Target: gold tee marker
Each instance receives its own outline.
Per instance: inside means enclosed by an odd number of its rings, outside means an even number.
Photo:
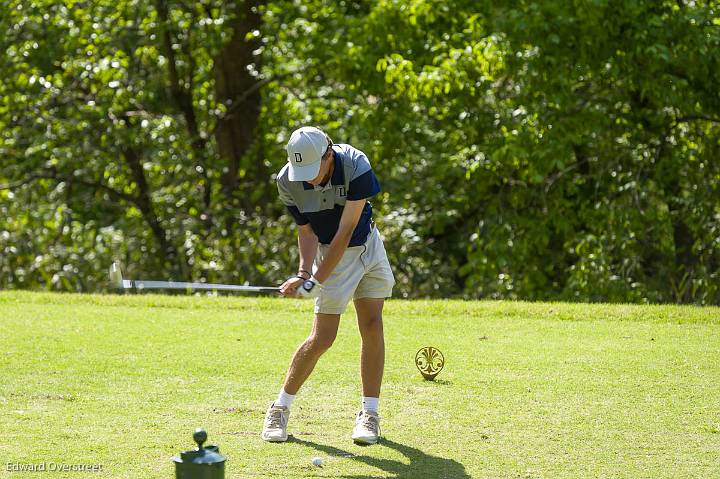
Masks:
[[[415,363],[418,369],[426,380],[433,380],[440,373],[444,366],[444,356],[440,350],[432,346],[428,346],[420,349],[417,353],[415,359]]]

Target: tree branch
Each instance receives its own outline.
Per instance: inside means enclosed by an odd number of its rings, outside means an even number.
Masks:
[[[156,0],[156,7],[160,21],[161,27],[162,47],[168,59],[168,64],[171,96],[184,118],[191,140],[191,144],[195,157],[202,167],[203,187],[203,201],[209,220],[209,212],[212,200],[211,195],[212,190],[205,160],[205,152],[207,145],[207,140],[200,135],[195,108],[193,104],[192,93],[194,72],[196,67],[196,61],[190,48],[192,28],[187,31],[188,38],[181,46],[183,52],[187,58],[189,66],[185,79],[181,81],[180,75],[177,68],[177,57],[173,48],[173,40],[168,9],[167,0]],[[195,25],[195,19],[197,14],[195,10],[185,6],[191,13],[191,25]]]
[[[247,99],[255,92],[272,81],[290,75],[288,74],[277,77],[266,78],[255,83],[241,94],[234,98],[231,106],[223,115],[219,117],[214,126],[210,132],[210,135],[213,135],[221,122],[219,121],[231,118],[233,114],[243,103]]]
[[[683,123],[700,120],[701,121],[706,121],[714,123],[720,123],[720,118],[716,118],[702,115],[688,115],[690,116],[680,117],[675,120],[676,124],[679,123]]]
[[[74,183],[79,184],[97,190],[101,190],[106,192],[115,199],[138,205],[138,198],[114,189],[106,184],[100,182],[88,180],[73,176],[66,176],[62,174],[55,169],[47,169],[42,171],[32,173],[24,179],[2,185],[0,185],[0,190],[12,190],[31,183],[40,179],[51,179],[57,182]]]
[[[30,183],[41,177],[35,175],[31,175],[23,180],[21,180],[4,184],[0,184],[0,190],[12,190]]]

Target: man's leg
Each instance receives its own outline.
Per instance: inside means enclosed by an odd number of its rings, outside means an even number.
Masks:
[[[283,388],[277,399],[269,408],[266,414],[265,421],[261,435],[264,440],[272,442],[285,442],[288,437],[287,428],[290,412],[290,406],[295,395],[313,370],[321,355],[332,345],[337,334],[340,316],[339,314],[330,314],[316,313],[311,334],[300,346],[294,354]]]
[[[365,444],[373,444],[378,441],[380,433],[378,412],[377,411],[384,367],[384,359],[385,355],[382,313],[384,298],[359,298],[354,301],[358,318],[358,325],[362,339],[361,356],[361,374],[363,389],[363,409],[358,415],[352,437],[356,443]]]
[[[382,313],[385,298],[360,298],[354,300],[356,310],[358,318],[358,325],[362,340],[361,359],[361,376],[364,396],[378,398],[380,393],[384,367],[385,352]]]
[[[284,383],[284,390],[287,394],[295,395],[312,372],[321,355],[330,348],[336,337],[340,318],[340,314],[332,314],[316,313],[311,334],[300,346],[297,350],[294,355]]]

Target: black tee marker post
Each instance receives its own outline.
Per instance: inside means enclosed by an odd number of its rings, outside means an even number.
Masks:
[[[172,459],[175,464],[176,479],[225,479],[225,469],[226,457],[219,453],[219,447],[214,445],[208,446],[202,446],[207,439],[207,433],[204,429],[198,428],[193,435],[193,439],[198,445],[197,449],[181,452],[179,456]]]

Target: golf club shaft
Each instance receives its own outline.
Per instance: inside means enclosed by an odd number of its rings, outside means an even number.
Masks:
[[[125,290],[134,288],[139,290],[148,289],[183,289],[206,290],[248,291],[249,292],[278,292],[280,288],[274,287],[237,285],[190,282],[160,281],[148,280],[122,280],[122,286]]]

